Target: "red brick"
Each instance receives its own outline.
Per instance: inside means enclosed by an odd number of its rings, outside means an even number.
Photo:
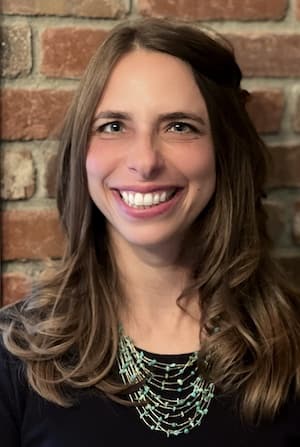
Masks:
[[[1,30],[1,44],[0,48],[1,56],[1,67],[0,65],[1,76],[10,78],[23,77],[30,73],[32,65],[31,42],[31,30],[29,26],[25,24],[15,24],[10,26],[3,26]]]
[[[288,277],[291,281],[295,285],[300,288],[300,257],[299,252],[297,253],[286,253],[280,256],[279,254],[278,259],[279,260],[281,265],[284,269]]]
[[[247,104],[247,110],[258,132],[263,134],[270,133],[279,133],[284,112],[285,100],[284,93],[280,90],[275,90],[261,91],[252,91],[249,102]]]
[[[275,19],[273,20],[284,18],[288,4],[288,0],[273,0],[272,2],[263,0],[218,0],[210,1],[188,0],[183,1],[165,0],[138,0],[138,12],[143,15],[151,16],[170,17],[177,17],[194,20],[197,19],[207,20],[214,19],[254,20]]]
[[[95,30],[91,29],[67,28],[49,28],[44,31],[41,38],[42,46],[42,55],[41,72],[47,76],[56,77],[62,77],[75,78],[80,76],[83,72],[93,54],[108,32],[100,29]]]
[[[31,198],[35,190],[35,181],[33,161],[31,152],[27,150],[11,150],[7,151],[3,150],[1,153],[1,164],[2,168],[1,173],[1,196],[3,199],[10,200],[26,199]]]
[[[248,34],[228,34],[227,36],[234,46],[237,60],[241,66],[244,75],[250,77],[255,76],[278,77],[291,77],[300,75],[300,34],[246,33]],[[48,76],[61,77],[77,77],[81,75],[89,60],[99,44],[106,35],[106,31],[102,30],[83,29],[75,28],[51,28],[44,31],[42,35],[42,43],[43,55],[41,69],[42,73]]]
[[[49,210],[12,210],[3,212],[2,220],[3,248],[3,260],[30,259],[43,259],[49,257],[61,257],[64,244],[64,239],[58,219],[57,210]]]
[[[275,201],[269,200],[265,202],[264,206],[267,212],[268,219],[267,224],[268,233],[270,237],[274,243],[278,242],[283,233],[285,226],[285,208],[282,203]]]
[[[272,159],[272,164],[267,184],[267,186],[272,188],[289,187],[300,187],[300,146],[277,146],[275,147],[270,147],[270,151]]]
[[[300,96],[299,94],[297,101],[295,110],[293,118],[293,128],[295,132],[300,132]]]
[[[287,34],[259,33],[232,34],[227,36],[234,46],[236,57],[244,75],[250,77],[291,77],[300,75],[300,34]]]
[[[42,0],[38,1],[34,0],[2,0],[1,8],[3,13],[8,14],[39,15],[77,16],[87,17],[110,18],[119,18],[124,16],[128,12],[129,6],[128,0],[112,0],[108,1],[94,0],[74,0],[70,1],[54,0]]]
[[[31,280],[28,276],[23,273],[4,273],[2,277],[2,305],[6,305],[11,304],[24,298],[26,294],[30,291],[31,285]]]
[[[56,195],[56,188],[57,166],[57,154],[51,154],[46,161],[46,167],[45,184],[45,188],[47,192],[47,196],[50,198],[54,198]]]
[[[294,207],[294,213],[293,217],[292,230],[293,240],[294,240],[296,244],[300,245],[300,200],[299,200],[295,202]],[[299,273],[300,275],[300,270]]]
[[[22,140],[53,138],[57,136],[67,108],[70,102],[73,92],[69,91],[49,90],[34,90],[12,89],[2,90],[1,97],[2,123],[2,139],[13,140],[24,139]]]

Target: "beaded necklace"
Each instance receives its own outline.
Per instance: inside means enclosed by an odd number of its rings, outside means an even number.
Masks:
[[[208,413],[209,404],[214,395],[214,384],[206,381],[199,373],[197,364],[198,356],[197,352],[185,355],[178,355],[179,362],[165,362],[163,355],[153,355],[135,347],[131,339],[123,334],[121,328],[119,344],[118,361],[119,373],[124,384],[134,384],[143,382],[139,388],[129,394],[129,399],[133,402],[140,404],[135,407],[141,420],[152,430],[164,432],[167,436],[185,434],[189,433],[192,429],[200,425],[204,416]]]

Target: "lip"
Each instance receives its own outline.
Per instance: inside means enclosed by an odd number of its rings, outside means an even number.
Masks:
[[[151,218],[170,212],[176,205],[181,198],[182,194],[183,188],[178,188],[177,186],[177,191],[175,195],[169,200],[161,203],[155,206],[147,208],[135,208],[131,207],[124,202],[120,196],[119,191],[115,189],[111,190],[116,201],[117,205],[121,212],[125,214],[128,217],[135,219],[142,219]],[[158,191],[157,186],[156,189],[152,189],[152,191]],[[166,190],[166,186],[162,189]],[[138,192],[142,192],[139,188]],[[151,191],[148,189],[149,193]],[[125,187],[128,188],[128,186]]]
[[[149,193],[159,191],[166,191],[172,189],[180,190],[184,187],[176,185],[172,185],[168,184],[170,185],[126,185],[116,186],[110,187],[111,190],[124,191],[128,191],[144,193]]]

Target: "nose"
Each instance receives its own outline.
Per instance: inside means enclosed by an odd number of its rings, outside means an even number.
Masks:
[[[146,133],[142,135],[136,136],[135,140],[132,144],[127,158],[127,164],[129,171],[136,174],[140,179],[148,180],[156,176],[163,168],[164,164],[164,160],[163,155],[161,149],[161,144],[158,137]]]

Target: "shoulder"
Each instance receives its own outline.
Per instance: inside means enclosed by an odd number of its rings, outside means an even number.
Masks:
[[[25,384],[25,364],[15,355],[13,355],[7,347],[5,341],[11,332],[12,327],[17,328],[21,327],[21,318],[23,302],[19,302],[12,305],[0,309],[0,393],[13,393],[19,390],[20,386]]]
[[[25,381],[25,368],[23,362],[7,350],[4,344],[3,335],[0,330],[0,381],[1,393],[3,389],[10,390],[13,386],[24,385]]]
[[[298,428],[300,431],[300,424],[299,426],[300,416],[300,393],[296,394],[291,394],[279,412],[279,418],[282,417],[288,420],[293,420],[298,422]]]
[[[300,396],[294,395],[291,394],[287,400],[280,409],[271,424],[266,423],[262,425],[262,429],[260,433],[263,439],[272,440],[272,445],[278,445],[296,446],[300,445]],[[271,445],[267,441],[266,445]]]
[[[22,425],[23,418],[26,401],[27,389],[23,365],[21,361],[11,354],[4,346],[2,334],[0,332],[0,422],[0,430],[1,446],[4,439],[4,445],[17,446],[17,442],[19,430]]]
[[[267,440],[271,439],[273,443],[265,443],[268,445],[275,445],[273,446],[282,445],[300,445],[300,427],[299,423],[300,419],[300,397],[294,391],[290,393],[288,398],[280,408],[273,419],[263,421],[259,427],[258,432],[262,438]],[[297,440],[297,443],[292,443]]]
[[[7,335],[10,331],[10,327],[11,323],[18,324],[17,314],[19,311],[19,306],[11,306],[0,310],[0,378],[1,382],[7,379],[14,380],[15,374],[19,375],[21,370],[23,369],[23,365],[20,359],[15,356],[6,348],[5,343],[5,339]]]

